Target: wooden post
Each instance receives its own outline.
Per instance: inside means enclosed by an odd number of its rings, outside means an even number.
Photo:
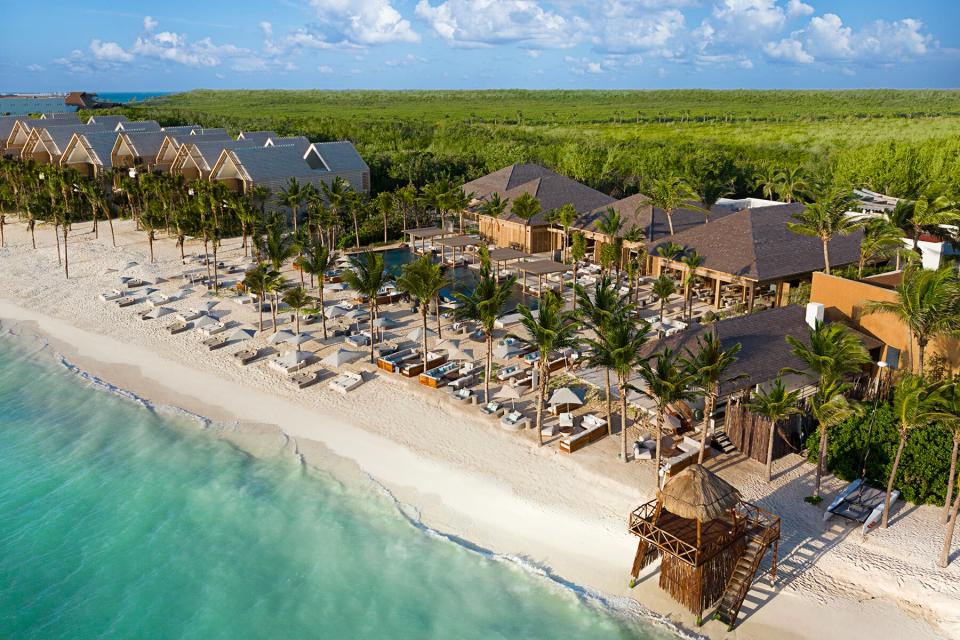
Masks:
[[[720,302],[721,282],[719,277],[715,277],[714,284],[714,294],[713,305],[715,309],[720,310]]]
[[[777,571],[778,549],[779,539],[776,539],[773,544],[772,554],[771,571],[771,585],[775,584],[777,577]]]
[[[750,283],[745,289],[748,297],[747,302],[747,311],[752,313],[754,305],[756,296],[756,288],[754,283]]]

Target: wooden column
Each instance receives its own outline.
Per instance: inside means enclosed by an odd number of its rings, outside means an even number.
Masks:
[[[754,306],[756,295],[756,287],[755,283],[751,283],[744,288],[747,294],[747,311],[752,312]]]
[[[716,310],[720,310],[720,298],[721,282],[719,277],[715,277],[714,282],[714,294],[713,305]]]

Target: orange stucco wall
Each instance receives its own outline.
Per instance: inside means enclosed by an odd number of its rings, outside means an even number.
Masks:
[[[857,328],[900,350],[902,370],[915,360],[916,345],[911,345],[911,336],[906,326],[890,313],[865,314],[864,309],[867,301],[897,301],[895,291],[864,282],[847,279],[816,272],[813,275],[810,300],[825,305],[825,316],[827,320],[848,320]],[[960,369],[960,341],[934,339],[926,350],[926,360],[937,354],[944,356],[953,371]]]

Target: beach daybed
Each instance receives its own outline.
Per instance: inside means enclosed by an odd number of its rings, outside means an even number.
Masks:
[[[221,333],[227,329],[227,327],[223,322],[215,321],[200,328],[200,332],[204,335],[209,337]]]
[[[472,397],[473,393],[470,389],[454,389],[451,394],[454,398],[460,401],[465,401]]]
[[[701,443],[697,440],[688,436],[683,436],[682,440],[676,445],[677,453],[673,456],[663,459],[660,470],[661,482],[672,477],[697,461]],[[705,450],[705,457],[709,456],[711,449],[708,441]]]
[[[115,299],[114,302],[118,307],[123,308],[136,304],[138,301],[136,297],[128,295],[124,295],[119,298]]]
[[[503,428],[510,431],[519,431],[526,427],[529,421],[520,411],[515,410],[508,413],[501,418],[500,423]]]
[[[107,302],[116,300],[126,295],[121,291],[117,289],[113,289],[113,290],[101,293],[99,297],[102,301]]]
[[[436,388],[440,387],[444,379],[456,377],[460,367],[459,362],[446,362],[440,366],[419,374],[418,379],[420,383],[432,388]]]
[[[189,324],[186,322],[181,320],[177,320],[166,327],[166,330],[172,335],[176,335],[184,332],[189,329]]]
[[[495,401],[491,401],[481,406],[481,410],[484,414],[491,415],[498,415],[503,409],[502,403]]]
[[[320,380],[325,371],[321,369],[321,370],[306,372],[308,371],[302,371],[295,374],[290,377],[290,381],[300,389],[303,389],[314,384]]]
[[[207,311],[199,309],[192,308],[185,311],[182,311],[177,314],[177,319],[184,322],[190,322],[198,319],[203,316],[207,315]]]
[[[345,394],[359,386],[363,383],[363,378],[359,373],[351,372],[344,372],[329,382],[329,387],[334,390]]]
[[[580,432],[561,439],[559,447],[561,452],[572,453],[606,436],[607,434],[606,421],[590,414],[582,420],[581,424],[584,428]],[[587,420],[588,417],[595,419],[591,420]]]
[[[420,358],[420,351],[416,348],[411,348],[400,350],[388,355],[379,358],[376,365],[381,369],[391,373],[396,372],[402,364],[411,361],[416,360]]]
[[[399,365],[398,370],[400,374],[406,377],[411,377],[418,376],[424,369],[429,370],[442,364],[447,361],[447,354],[430,351],[426,355],[427,362],[425,368],[422,358],[404,362]]]
[[[223,333],[219,333],[203,341],[202,344],[212,351],[223,348],[230,343],[230,337]]]
[[[313,361],[314,357],[312,353],[296,350],[272,358],[269,363],[269,366],[274,369],[287,374],[295,372],[307,366]]]
[[[246,348],[234,353],[233,356],[241,366],[246,366],[259,357],[260,349],[254,348]]]
[[[515,364],[498,369],[496,378],[500,381],[504,381],[510,378],[515,377],[523,373],[525,368],[522,364]]]

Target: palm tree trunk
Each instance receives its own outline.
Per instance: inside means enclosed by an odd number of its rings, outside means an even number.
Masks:
[[[672,216],[673,210],[671,209],[666,210],[668,222],[669,231],[671,236],[675,235],[674,234],[674,229]]]
[[[948,479],[945,501],[940,521],[944,524],[948,523],[949,515],[949,510],[955,484],[956,474],[956,466],[958,455],[958,448],[960,448],[960,437],[954,438],[951,456],[951,461]]]
[[[619,376],[619,381],[621,420],[621,446],[623,459],[624,463],[628,462],[627,427],[627,415],[626,380],[623,376]]]
[[[816,464],[815,483],[813,497],[818,498],[820,495],[820,489],[823,472],[826,465],[828,430],[822,423],[820,429],[821,431],[820,442],[817,465]]]
[[[4,233],[5,219],[5,215],[0,213],[0,247],[5,247],[5,237]]]
[[[326,318],[324,306],[324,296],[323,292],[324,278],[321,274],[317,279],[318,289],[318,296],[322,327],[324,341],[328,338],[327,331]]]
[[[427,322],[427,309],[426,304],[421,304],[422,323],[423,321],[422,354],[423,366],[424,372],[426,372],[427,362],[427,333],[428,329]]]
[[[713,412],[716,400],[713,389],[707,394],[704,412],[704,416],[701,427],[700,446],[700,450],[698,456],[698,464],[702,464],[704,460],[705,454],[707,430],[711,416]]]
[[[35,251],[36,247],[35,234],[35,221],[31,219],[28,223],[29,230],[31,235],[32,247]]]
[[[54,224],[55,232],[55,236],[58,258],[58,265],[62,265],[62,259],[60,247],[59,234],[60,230],[59,229],[59,223],[55,220]]]
[[[370,335],[370,360],[371,364],[375,364],[375,329],[374,325],[376,309],[376,302],[375,298],[376,294],[375,293],[369,297],[368,308],[368,313],[370,317],[369,325]]]
[[[277,333],[277,317],[276,310],[277,312],[276,296],[273,294],[271,294],[271,311],[272,327],[273,333]]]
[[[924,373],[924,368],[925,350],[927,343],[927,339],[918,337],[917,344],[918,342],[918,363],[919,369],[918,373],[922,376]]]
[[[438,339],[442,339],[441,318],[440,299],[438,294],[435,300],[436,304],[436,315],[437,327]]]
[[[656,426],[656,439],[655,456],[656,462],[654,470],[658,491],[659,494],[660,482],[660,470],[662,459],[662,454],[661,441],[663,430],[665,408],[658,403]]]
[[[360,241],[358,221],[357,216],[354,211],[352,215],[354,225],[355,233],[355,245],[358,250],[360,247]]]
[[[69,230],[68,225],[64,224],[62,227],[63,231],[63,261],[65,272],[65,277],[69,280],[69,272],[68,249],[67,245],[68,243],[68,232]]]
[[[901,458],[907,439],[907,432],[901,431],[899,444],[892,468],[888,479],[887,488],[884,503],[884,507],[881,525],[884,529],[888,527],[888,523],[890,507],[890,498]]]
[[[958,517],[958,512],[960,512],[960,493],[959,491],[954,501],[952,516],[946,530],[944,544],[938,564],[942,569],[948,566],[953,537]]]
[[[110,213],[110,209],[108,205],[105,209],[105,215],[107,219],[111,234],[112,245],[115,247],[116,245],[114,230],[112,222],[112,217]]]
[[[831,274],[829,253],[828,240],[824,240],[822,243],[823,247],[823,253],[825,269],[825,274],[830,275]]]
[[[263,329],[263,311],[262,307],[264,302],[264,297],[262,291],[259,296],[259,332],[262,333]]]
[[[545,399],[549,369],[546,361],[549,354],[541,354],[547,357],[542,357],[540,367],[540,379],[538,385],[538,399],[536,417],[536,427],[539,446],[543,446],[542,422],[543,414],[543,406]]]
[[[486,344],[487,348],[486,353],[485,376],[485,392],[484,399],[486,403],[490,403],[490,383],[492,364],[492,351],[493,337],[491,332],[486,335]]]
[[[214,240],[213,246],[214,262],[213,266],[214,284],[214,291],[217,292],[219,291],[218,264],[218,244],[216,240]]]
[[[148,240],[150,255],[150,261],[151,263],[155,262],[154,253],[154,233],[152,229],[148,233]]]
[[[606,417],[608,428],[608,436],[612,434],[612,389],[609,369],[605,369],[605,380],[606,386],[605,390],[606,410]]]
[[[776,420],[771,420],[769,432],[769,436],[766,461],[766,481],[770,484],[772,477],[773,447],[776,425]]]

